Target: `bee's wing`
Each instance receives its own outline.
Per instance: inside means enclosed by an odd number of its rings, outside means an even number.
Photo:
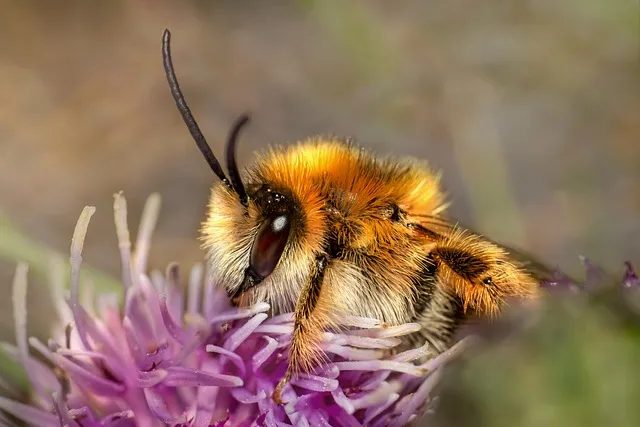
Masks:
[[[533,276],[540,280],[551,280],[554,270],[543,263],[530,253],[515,247],[507,245],[489,238],[483,234],[475,232],[473,229],[466,227],[460,223],[458,223],[458,227],[464,228],[475,234],[482,236],[486,240],[506,250],[515,261],[519,263]]]
[[[506,250],[515,261],[519,263],[533,276],[540,280],[551,280],[554,270],[542,263],[531,254],[516,248],[494,241],[483,236],[488,241]]]

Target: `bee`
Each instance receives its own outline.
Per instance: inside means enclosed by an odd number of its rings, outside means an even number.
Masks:
[[[270,304],[272,315],[294,311],[293,335],[288,350],[288,370],[272,396],[279,403],[282,388],[295,374],[311,371],[323,356],[318,344],[325,330],[337,328],[345,314],[378,319],[387,326],[416,321],[424,327],[406,340],[427,343],[438,353],[447,349],[454,333],[469,316],[497,316],[510,298],[535,299],[539,294],[539,281],[502,247],[479,235],[462,228],[446,216],[446,203],[437,174],[426,165],[414,159],[377,158],[348,139],[318,137],[285,147],[275,147],[260,155],[256,163],[241,174],[234,158],[239,134],[250,118],[242,115],[233,125],[227,140],[225,155],[228,177],[205,140],[179,88],[170,54],[170,33],[165,30],[163,37],[163,63],[173,97],[192,136],[219,181],[213,185],[201,236],[215,283],[222,285],[235,306],[247,306],[264,300]]]

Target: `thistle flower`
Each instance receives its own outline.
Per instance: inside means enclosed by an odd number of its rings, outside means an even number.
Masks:
[[[282,399],[288,403],[278,407],[270,396],[287,369],[286,352],[292,330],[292,313],[269,317],[266,302],[244,309],[232,308],[225,294],[210,281],[201,264],[191,269],[186,290],[181,289],[178,265],[170,265],[165,274],[158,272],[146,273],[151,236],[159,210],[159,197],[152,196],[145,207],[134,252],[129,237],[125,199],[118,193],[114,201],[115,219],[122,264],[123,305],[119,303],[117,294],[92,296],[90,283],[80,284],[81,253],[86,232],[95,208],[87,206],[82,212],[72,239],[70,260],[71,270],[68,297],[59,274],[54,281],[53,298],[60,320],[47,344],[26,335],[27,265],[19,264],[15,275],[13,297],[17,345],[2,343],[2,350],[24,367],[32,385],[32,393],[27,402],[0,396],[0,410],[33,426],[105,427],[152,426],[248,426],[321,425],[370,426],[405,425],[420,414],[431,410],[435,401],[432,391],[440,378],[443,367],[470,343],[464,338],[446,352],[421,364],[416,362],[429,354],[426,346],[391,355],[388,351],[401,343],[398,337],[419,330],[417,323],[386,328],[374,319],[354,318],[345,319],[345,332],[326,333],[322,345],[328,360],[311,373],[300,375],[285,388]],[[0,426],[9,425],[9,418],[0,412]]]

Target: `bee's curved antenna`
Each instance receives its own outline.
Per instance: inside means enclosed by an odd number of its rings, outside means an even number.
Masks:
[[[235,190],[231,183],[227,178],[221,166],[207,142],[190,110],[180,89],[171,58],[170,43],[171,33],[165,28],[162,39],[162,53],[164,69],[172,95],[179,111],[189,131],[205,159],[213,171],[221,180],[225,184],[230,188]]]
[[[226,147],[226,162],[232,187],[239,197],[241,202],[246,207],[248,203],[248,197],[240,176],[235,157],[235,150],[239,134],[242,129],[250,120],[250,116],[245,113],[236,119],[229,134]]]

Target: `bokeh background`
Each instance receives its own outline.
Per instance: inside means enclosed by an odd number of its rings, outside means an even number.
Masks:
[[[427,159],[441,171],[455,217],[497,240],[529,251],[541,260],[575,275],[582,271],[578,255],[586,255],[614,273],[621,274],[624,260],[640,261],[640,12],[637,0],[432,1],[185,1],[147,0],[76,1],[2,0],[0,6],[0,296],[0,339],[12,339],[10,285],[17,257],[32,262],[29,326],[35,335],[45,334],[52,314],[43,282],[49,250],[66,253],[76,219],[85,205],[97,206],[85,247],[85,262],[115,277],[120,273],[112,210],[113,193],[123,189],[129,203],[129,217],[134,233],[146,196],[159,191],[163,204],[150,264],[161,269],[171,260],[187,265],[201,260],[197,237],[213,175],[194,146],[170,96],[161,64],[160,41],[163,28],[171,28],[174,62],[186,98],[215,151],[221,154],[230,123],[240,113],[251,110],[254,120],[243,136],[238,152],[240,165],[251,163],[254,152],[274,143],[288,143],[311,135],[331,133],[355,137],[361,144],[381,154],[409,155]]]

